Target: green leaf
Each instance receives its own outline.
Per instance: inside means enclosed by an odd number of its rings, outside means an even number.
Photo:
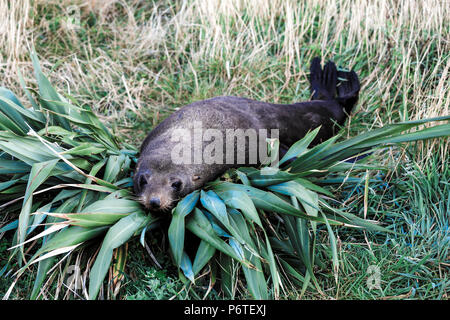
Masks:
[[[252,186],[259,187],[265,187],[270,185],[277,184],[283,182],[292,180],[304,174],[302,173],[292,174],[285,171],[279,170],[273,174],[264,174],[259,170],[251,173],[247,174],[247,176]]]
[[[215,184],[213,188],[217,192],[221,192],[233,190],[243,191],[246,192],[253,202],[256,208],[264,210],[270,212],[276,212],[282,214],[286,214],[295,216],[309,220],[314,221],[320,222],[324,222],[322,218],[320,217],[309,216],[272,193],[261,190],[253,187],[230,183],[228,182],[220,182],[222,183]],[[342,225],[341,222],[334,221],[330,219],[329,221],[331,224],[335,224]]]
[[[194,274],[191,260],[190,259],[186,253],[187,252],[183,252],[181,260],[180,267],[186,277],[192,282],[194,282]]]
[[[356,216],[352,214],[336,208],[331,207],[330,205],[323,201],[319,200],[322,208],[328,211],[338,215],[342,217],[342,218],[335,216],[334,220],[340,221],[343,223],[353,226],[364,228],[370,231],[373,231],[397,234],[393,231],[374,223],[374,222]],[[328,217],[327,219],[328,223],[330,221]]]
[[[43,125],[45,124],[45,118],[42,113],[34,111],[35,110],[25,109],[23,106],[17,99],[12,92],[7,89],[0,87],[0,110],[13,121],[16,125],[20,127],[25,134],[29,129],[26,123],[33,126],[38,124]]]
[[[5,112],[1,109],[0,110],[0,129],[1,129],[14,133],[18,135],[24,135],[26,131],[23,129],[12,120],[11,120]]]
[[[31,56],[32,61],[36,78],[38,83],[40,94],[43,99],[50,100],[46,103],[46,107],[52,110],[62,114],[66,114],[66,109],[50,102],[52,100],[59,101],[63,101],[61,96],[58,94],[42,71],[36,54],[33,49]],[[54,116],[55,120],[57,120],[57,124],[62,126],[65,130],[70,130],[70,125],[68,121],[62,117],[58,116]]]
[[[143,212],[141,205],[137,201],[126,199],[109,199],[105,200],[100,200],[96,201],[82,210],[81,213],[88,213],[92,214],[97,213],[104,213],[125,214],[129,214],[137,212]]]
[[[205,193],[202,189],[201,191],[201,195],[200,200],[204,208],[208,210],[210,212],[220,221],[226,225],[229,225],[228,215],[227,212],[226,207],[224,203],[219,197],[218,195],[211,190]]]
[[[317,135],[321,127],[317,127],[317,128],[310,132],[306,134],[303,138],[292,145],[280,161],[279,164],[280,166],[285,162],[301,155],[305,152],[310,144],[314,139]]]
[[[20,161],[12,160],[0,159],[0,174],[11,174],[22,173],[26,173],[30,171],[30,166],[25,163]]]
[[[210,260],[214,255],[216,251],[215,247],[211,245],[207,242],[203,240],[201,240],[194,260],[192,269],[193,269],[194,276],[197,275]]]
[[[218,250],[228,255],[234,259],[243,263],[245,263],[241,259],[229,245],[219,237],[216,234],[207,218],[203,214],[198,208],[194,208],[194,213],[187,222],[186,226],[190,231],[196,235],[201,239],[205,241]]]
[[[185,216],[179,213],[175,209],[168,231],[168,236],[169,242],[174,259],[177,266],[180,267],[183,252],[184,248],[185,222]]]
[[[45,118],[42,113],[39,112],[39,108],[32,96],[26,85],[21,72],[20,73],[20,69],[17,69],[19,81],[23,90],[24,90],[27,97],[29,101],[32,106],[32,110],[34,110],[37,115],[42,118],[42,121],[40,122],[44,123],[45,122]]]
[[[326,223],[327,229],[329,235],[331,251],[332,252],[333,272],[334,272],[336,281],[337,281],[338,274],[339,268],[339,263],[337,249],[337,245],[336,238],[333,231],[331,227],[327,221],[326,217],[322,212],[322,216],[324,217]]]
[[[238,209],[243,213],[248,220],[254,222],[262,227],[261,221],[255,207],[251,199],[245,192],[236,190],[229,190],[231,191],[218,192],[219,197],[223,200],[227,207]]]
[[[222,290],[227,297],[231,299],[234,299],[236,291],[236,281],[234,281],[236,274],[233,259],[229,256],[225,254],[221,254],[220,257],[221,284]]]
[[[143,213],[143,211],[140,204],[133,200],[112,198],[110,199],[99,200],[94,202],[85,208],[79,213],[62,213],[54,212],[48,213],[48,215],[68,220],[68,223],[84,227],[94,227],[111,225],[128,215],[135,213]]]
[[[30,300],[35,300],[38,296],[40,292],[41,286],[45,279],[47,273],[55,262],[56,258],[57,257],[53,256],[43,260],[39,262],[35,280],[33,286],[32,291],[30,296]]]
[[[32,197],[33,192],[51,175],[53,169],[58,161],[58,159],[34,164],[31,169],[26,191],[24,198],[23,203],[22,209],[19,216],[19,223],[17,235],[17,242],[20,243],[24,242],[26,234],[26,231],[29,226],[29,219],[31,211]]]
[[[185,197],[178,203],[173,212],[171,223],[168,230],[168,234],[169,242],[174,259],[177,266],[180,267],[184,246],[185,224],[185,218],[194,208],[199,198],[199,191],[195,191]]]
[[[311,169],[315,169],[318,164],[321,164],[316,160],[323,158],[323,154],[324,154],[331,148],[332,148],[335,142],[339,137],[339,135],[336,135],[322,143],[317,145],[311,149],[304,153],[291,163],[285,167],[290,168],[290,172],[293,173],[303,172],[307,171]]]
[[[118,176],[122,169],[122,166],[125,161],[125,155],[121,154],[122,155],[116,156],[114,155],[110,156],[107,162],[104,175],[102,179],[109,182],[113,182],[117,181]]]
[[[235,171],[241,181],[244,185],[251,185],[251,184],[246,174],[245,173],[238,170]]]
[[[332,193],[325,189],[315,184],[308,180],[300,178],[296,178],[295,181],[304,187],[308,189],[316,192],[321,193],[330,197],[334,198],[334,196]]]
[[[322,152],[316,159],[316,165],[322,168],[336,162],[341,161],[364,152],[368,152],[374,148],[392,143],[406,142],[421,139],[438,137],[450,135],[447,125],[441,126],[437,129],[429,128],[434,130],[423,129],[412,133],[402,133],[405,131],[425,123],[435,121],[446,121],[450,120],[450,115],[440,117],[418,120],[386,125],[386,126],[360,134],[355,137],[336,144]]]
[[[85,142],[87,143],[82,143],[75,147],[71,149],[64,151],[63,154],[69,154],[81,156],[87,156],[97,154],[105,151],[106,149],[103,147],[98,147],[93,145],[93,143],[89,143]]]
[[[230,239],[230,244],[235,251],[243,260],[246,259],[253,265],[251,268],[243,264],[242,267],[247,284],[249,290],[254,299],[263,300],[268,300],[268,290],[266,281],[264,275],[262,271],[262,267],[261,262],[258,257],[254,256],[249,252],[243,249],[241,245],[236,241],[234,239]]]
[[[318,197],[316,193],[309,190],[304,187],[299,183],[295,181],[289,181],[277,185],[273,185],[268,187],[269,190],[281,193],[287,195],[291,196],[295,196],[302,204],[307,214],[313,216],[317,216],[319,208],[318,203]]]
[[[36,257],[44,253],[52,251],[60,248],[73,246],[84,242],[92,239],[104,233],[108,230],[108,227],[85,228],[77,226],[69,226],[56,234],[41,247],[36,254]]]
[[[193,192],[184,197],[177,205],[175,209],[177,213],[186,217],[193,210],[197,203],[199,198],[199,193],[201,193],[197,190]]]
[[[256,245],[257,241],[255,241],[255,237],[252,237],[251,234],[255,235],[256,231],[253,225],[247,223],[242,213],[234,209],[229,209],[230,224],[230,228],[234,229],[234,233],[240,236],[235,238],[234,236],[235,240],[239,240],[239,243],[244,246],[247,250],[251,251],[254,255],[259,256],[258,249]]]
[[[101,285],[106,275],[111,262],[114,249],[120,246],[130,239],[134,234],[143,228],[154,218],[149,215],[147,216],[141,212],[136,212],[120,220],[108,230],[94,264],[91,270],[89,285],[89,299],[95,299],[97,296]]]
[[[450,135],[450,124],[444,124],[442,125],[438,125],[431,127],[422,129],[414,132],[406,133],[387,138],[386,137],[382,137],[378,139],[370,140],[370,141],[357,146],[360,148],[364,148],[373,146],[377,144],[382,144],[401,143],[428,139],[441,137],[445,137]]]
[[[68,224],[79,226],[87,228],[91,227],[108,226],[113,224],[122,218],[132,213],[131,212],[127,213],[60,213],[50,212],[46,215],[57,217],[68,220]]]
[[[274,295],[275,299],[278,299],[280,288],[282,284],[281,280],[275,259],[275,257],[268,237],[266,233],[264,232],[265,239],[266,245],[266,253],[264,254],[264,258],[268,261],[270,273],[272,278],[272,281],[274,289]]]
[[[88,178],[85,178],[85,184],[83,187],[84,189],[81,195],[79,203],[77,207],[77,212],[80,212],[84,206],[89,190],[94,190],[87,186],[91,186],[92,182],[92,180]],[[90,176],[96,176],[99,170],[103,167],[106,162],[106,158],[93,165],[89,173]],[[97,186],[95,187],[106,188],[112,191],[106,191],[111,193],[112,194],[114,193],[114,189],[103,186]],[[96,190],[99,191],[101,190]]]
[[[29,137],[20,137],[10,133],[0,131],[0,148],[1,150],[31,166],[37,162],[43,162],[51,160],[57,157],[46,149],[47,148],[42,148],[42,143],[37,140],[37,139]],[[63,150],[55,146],[55,150],[59,152]]]

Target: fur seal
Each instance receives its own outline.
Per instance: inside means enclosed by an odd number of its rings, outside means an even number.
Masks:
[[[312,59],[310,70],[310,90],[312,94],[312,101],[289,104],[275,104],[232,96],[222,96],[200,101],[184,106],[164,120],[150,132],[142,144],[139,158],[133,178],[135,194],[146,208],[157,212],[171,209],[179,199],[221,175],[229,168],[247,165],[258,166],[261,161],[251,162],[248,150],[256,152],[246,139],[244,161],[235,161],[241,155],[242,149],[237,150],[237,138],[232,141],[234,152],[232,161],[217,161],[213,163],[205,161],[194,161],[182,163],[175,163],[173,157],[175,148],[188,146],[191,152],[186,159],[190,160],[196,147],[200,154],[210,148],[212,139],[201,140],[200,144],[194,141],[196,127],[200,121],[204,133],[210,130],[226,135],[227,130],[268,130],[277,129],[280,143],[280,152],[285,151],[312,129],[321,126],[318,134],[312,144],[317,144],[333,136],[340,125],[344,123],[358,99],[360,87],[358,77],[354,71],[338,71],[334,63],[329,60],[322,69],[319,57]],[[183,129],[184,134],[175,141],[173,135]],[[230,160],[216,150],[211,153]],[[214,141],[222,143],[218,138],[214,135]]]

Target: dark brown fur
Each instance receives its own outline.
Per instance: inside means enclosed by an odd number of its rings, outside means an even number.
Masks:
[[[243,166],[243,164],[203,164],[175,165],[171,160],[171,151],[175,144],[170,139],[174,129],[180,128],[193,130],[194,121],[202,121],[203,129],[217,129],[225,133],[225,129],[278,129],[281,147],[285,150],[301,138],[309,131],[319,126],[322,126],[313,144],[316,144],[333,136],[336,130],[335,123],[342,126],[358,98],[359,88],[359,80],[354,72],[337,71],[335,65],[328,61],[323,70],[320,66],[320,59],[316,58],[312,61],[310,79],[313,101],[290,104],[274,104],[243,98],[231,96],[218,97],[196,102],[183,107],[160,123],[156,128],[151,131],[144,141],[141,147],[141,152],[134,177],[135,191],[145,206],[157,210],[171,209],[178,199],[200,187],[214,179],[229,168]]]

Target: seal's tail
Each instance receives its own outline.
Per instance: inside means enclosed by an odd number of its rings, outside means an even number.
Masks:
[[[310,70],[310,88],[313,100],[336,100],[345,110],[349,114],[358,99],[360,87],[358,77],[354,71],[338,71],[335,65],[332,61],[327,62],[322,70],[320,63],[320,58],[318,56],[312,60]]]

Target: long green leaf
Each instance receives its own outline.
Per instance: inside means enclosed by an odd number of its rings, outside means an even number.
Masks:
[[[317,128],[310,132],[306,134],[303,138],[292,145],[280,161],[279,164],[280,165],[289,160],[299,156],[303,154],[307,149],[310,144],[314,139],[317,135],[321,127],[317,127]]]
[[[194,208],[194,213],[187,222],[186,226],[190,231],[196,235],[201,239],[205,241],[218,250],[228,255],[234,259],[243,263],[245,263],[240,256],[236,254],[234,250],[224,241],[219,237],[216,234],[207,218],[203,214],[198,208]]]
[[[215,216],[218,220],[227,225],[229,224],[228,216],[224,202],[220,199],[218,195],[212,191],[204,192],[202,189],[200,200],[204,208],[205,208]]]
[[[213,189],[217,192],[221,192],[233,190],[245,191],[252,200],[256,208],[258,208],[270,212],[276,212],[282,214],[287,214],[313,221],[324,222],[322,218],[318,217],[310,216],[301,211],[275,195],[273,193],[264,191],[250,186],[246,186],[227,182],[220,182],[222,183],[214,184]],[[329,222],[332,224],[342,225],[342,223],[330,219]]]
[[[197,250],[195,258],[193,264],[193,270],[194,276],[198,274],[201,270],[210,260],[214,255],[216,251],[216,248],[207,242],[203,240],[202,239]]]
[[[23,203],[22,209],[19,216],[19,222],[17,236],[17,242],[22,243],[25,239],[26,231],[29,226],[29,218],[31,213],[32,197],[33,192],[51,175],[53,169],[58,161],[57,159],[45,162],[37,163],[33,165],[31,169],[26,191],[24,198]]]
[[[36,78],[38,83],[40,94],[43,99],[59,101],[63,101],[61,96],[58,94],[42,71],[36,54],[33,49],[31,56],[32,61]],[[53,116],[57,120],[57,124],[60,125],[67,130],[70,130],[70,125],[68,121],[62,117],[58,116]],[[48,105],[48,107],[57,112],[64,114],[67,113],[65,109],[59,106]]]
[[[184,248],[185,222],[185,218],[194,208],[198,201],[199,197],[199,191],[194,191],[179,202],[173,211],[171,223],[168,230],[168,234],[169,242],[173,256],[178,267],[180,267],[181,261],[182,256]]]
[[[189,257],[186,253],[187,252],[183,252],[180,264],[180,268],[183,272],[186,277],[192,282],[194,282],[194,275],[192,263]]]
[[[111,262],[114,249],[120,246],[130,239],[136,232],[138,232],[154,218],[152,216],[143,214],[142,212],[136,212],[120,220],[108,230],[94,264],[91,270],[89,285],[89,299],[95,299],[97,296],[103,281],[106,275]]]
[[[231,208],[238,209],[243,213],[248,220],[254,222],[262,228],[262,224],[256,209],[251,199],[245,192],[241,191],[233,190],[229,190],[231,191],[218,192],[219,197],[222,198],[227,207]]]

